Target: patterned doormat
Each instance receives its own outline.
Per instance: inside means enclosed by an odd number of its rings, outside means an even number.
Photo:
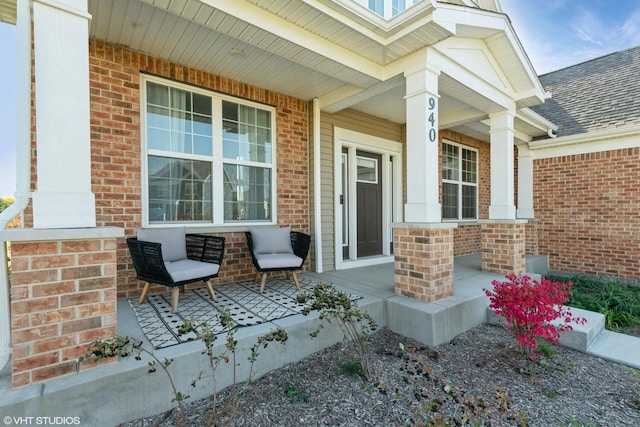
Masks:
[[[217,299],[213,302],[204,287],[188,290],[184,294],[180,294],[177,314],[171,313],[171,292],[150,295],[145,303],[139,305],[138,298],[130,298],[129,302],[138,320],[140,327],[155,349],[163,348],[193,340],[198,338],[194,332],[180,336],[178,330],[186,320],[192,319],[198,324],[205,322],[216,331],[225,332],[218,318],[218,314],[225,309],[229,310],[236,327],[254,325],[301,313],[305,305],[295,302],[296,295],[308,289],[312,289],[317,283],[300,277],[301,292],[297,290],[293,281],[283,277],[268,277],[263,295],[259,292],[260,284],[250,281],[217,285],[213,286]]]

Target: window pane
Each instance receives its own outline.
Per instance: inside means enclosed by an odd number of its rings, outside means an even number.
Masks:
[[[477,192],[477,187],[472,186],[468,186],[462,185],[462,219],[475,219],[477,216],[476,208]]]
[[[377,163],[375,159],[371,159],[367,158],[357,157],[357,181],[364,182],[377,183]]]
[[[442,163],[442,179],[451,180],[459,180],[458,147],[453,145],[447,144],[443,144]]]
[[[211,98],[204,95],[196,94],[176,88],[170,88],[151,82],[147,82],[147,148],[178,153],[211,156],[213,151],[211,139],[212,135]],[[208,137],[210,143],[204,144],[202,138],[198,138],[194,144],[194,134],[204,137]],[[193,114],[194,108],[198,114]],[[197,101],[194,105],[193,100]]]
[[[147,82],[147,103],[152,104],[158,106],[162,106],[169,107],[169,88],[163,85],[161,85],[151,82]]]
[[[462,181],[470,183],[477,183],[477,152],[470,150],[462,149]]]
[[[223,101],[223,157],[229,159],[268,163],[272,163],[271,123],[270,112],[258,109],[254,107],[236,104],[228,101]],[[266,124],[268,126],[259,126],[257,122]]]
[[[148,209],[150,223],[189,221],[210,221],[212,217],[212,162],[175,159],[156,156],[149,156],[148,161],[149,176],[148,195]]]
[[[271,169],[265,168],[243,166],[224,164],[224,217],[225,221],[234,221],[251,220],[255,221],[271,219]]]
[[[448,219],[458,219],[458,185],[449,183],[443,183],[442,192],[442,212],[443,218]]]

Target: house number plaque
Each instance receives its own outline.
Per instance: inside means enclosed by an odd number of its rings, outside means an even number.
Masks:
[[[428,138],[429,142],[436,142],[437,138],[436,121],[436,107],[437,105],[435,97],[428,97],[428,115],[429,113],[428,120],[429,124],[428,125]]]

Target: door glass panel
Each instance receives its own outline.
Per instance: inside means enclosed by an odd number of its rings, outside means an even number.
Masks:
[[[357,157],[357,181],[360,182],[377,183],[378,179],[378,173],[377,169],[378,165],[376,159],[367,158],[361,157]]]

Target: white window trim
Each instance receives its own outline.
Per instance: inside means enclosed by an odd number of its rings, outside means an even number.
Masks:
[[[259,225],[277,225],[277,148],[276,108],[265,104],[258,103],[190,85],[165,79],[150,75],[140,74],[140,124],[141,158],[141,201],[142,227],[166,227],[185,226],[189,228],[202,228],[221,227],[225,229],[235,229]],[[212,161],[212,171],[216,174],[222,172],[224,163],[222,140],[222,101],[228,101],[270,111],[271,119],[272,160],[270,167],[272,171],[271,180],[271,194],[272,216],[271,221],[240,221],[224,222],[224,180],[222,175],[212,180],[213,184],[212,193],[212,204],[213,216],[212,221],[198,221],[170,222],[159,224],[149,222],[148,201],[148,155],[160,155],[166,157],[168,153],[147,148],[146,120],[147,114],[147,102],[146,85],[149,81],[195,93],[202,94],[212,98],[212,142],[213,146],[212,157],[184,153],[177,157],[188,159]],[[236,161],[232,164],[264,167],[268,164],[248,161]]]
[[[456,146],[461,150],[463,149],[475,152],[476,154],[476,182],[472,184],[462,181],[462,157],[461,152],[458,159],[460,174],[460,180],[450,180],[441,178],[441,187],[443,183],[451,183],[459,186],[458,197],[458,207],[457,218],[454,219],[450,218],[446,218],[442,214],[442,222],[449,222],[464,223],[473,222],[477,222],[479,218],[479,200],[480,196],[479,191],[480,165],[480,160],[479,149],[445,139],[443,139],[441,144],[446,144]],[[462,193],[460,189],[462,185],[471,186],[476,187],[476,195],[475,205],[476,218],[461,218],[462,212]]]

